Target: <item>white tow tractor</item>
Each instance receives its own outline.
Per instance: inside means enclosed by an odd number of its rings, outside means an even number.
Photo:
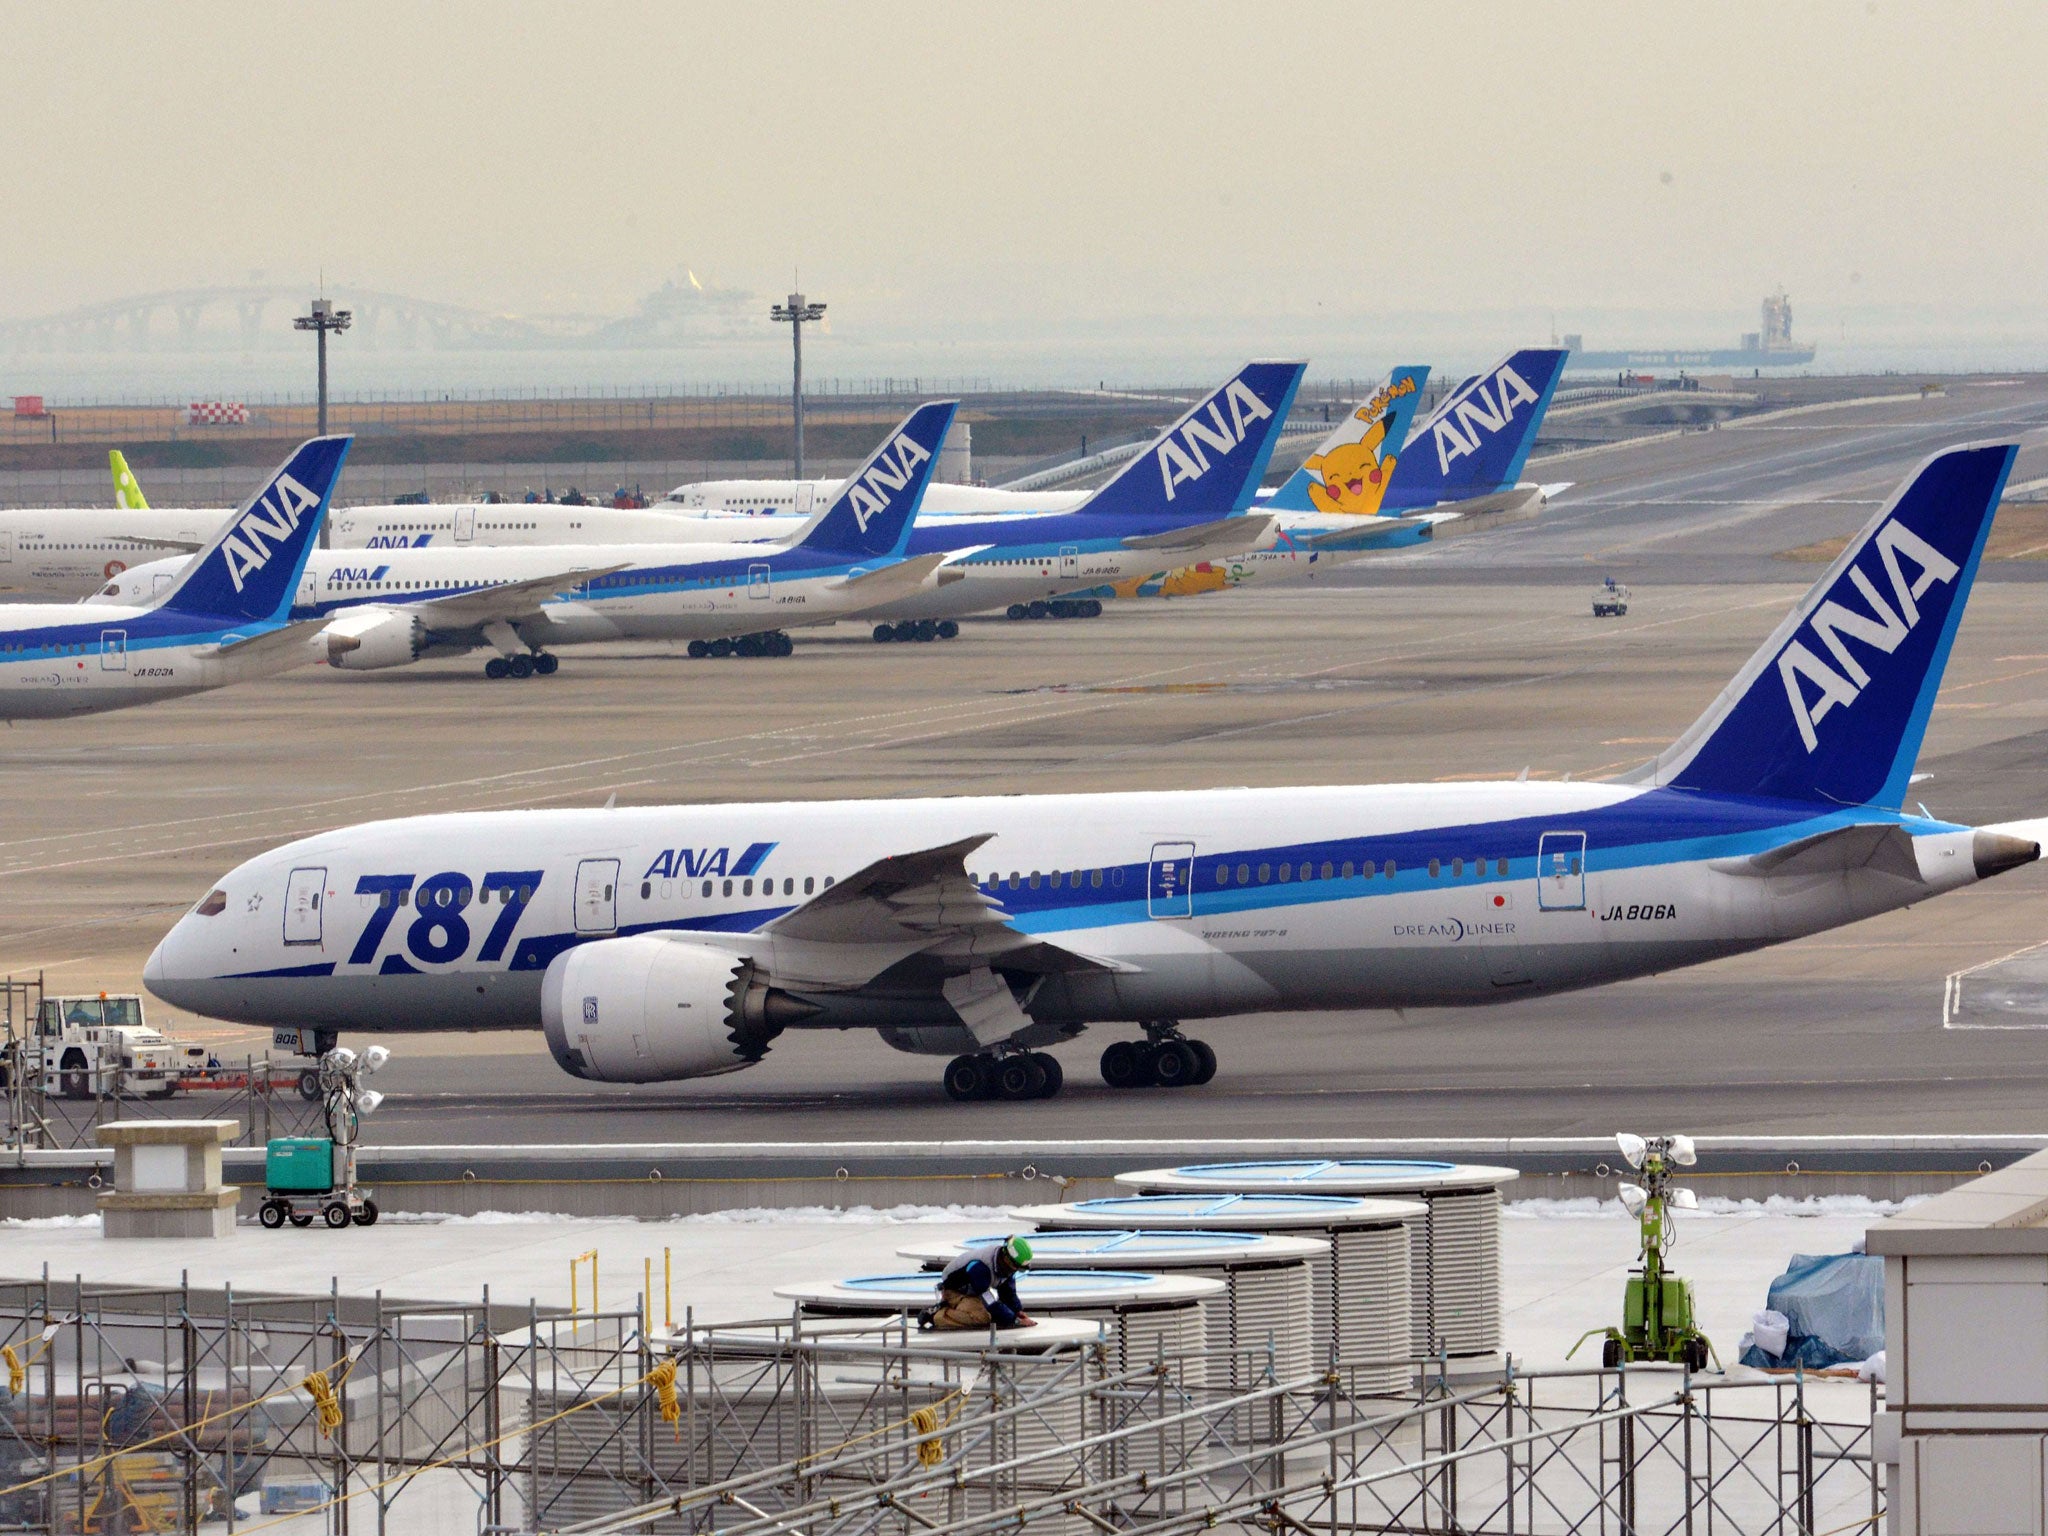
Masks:
[[[207,1048],[168,1037],[148,1024],[140,995],[102,993],[76,996],[43,996],[36,1013],[34,1028],[23,1042],[25,1070],[40,1075],[44,1093],[77,1100],[124,1093],[169,1098],[187,1075],[205,1069]]]
[[[1592,602],[1592,613],[1594,617],[1625,617],[1629,611],[1630,591],[1627,586],[1618,583],[1610,575],[1595,593]]]

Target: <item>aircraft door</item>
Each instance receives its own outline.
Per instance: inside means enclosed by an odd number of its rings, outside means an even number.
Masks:
[[[1149,867],[1147,896],[1149,917],[1156,919],[1189,918],[1192,914],[1192,897],[1195,845],[1190,842],[1161,842],[1153,845]]]
[[[795,488],[794,510],[801,514],[808,514],[813,511],[815,487],[813,483],[808,481],[799,481]]]
[[[574,893],[576,932],[593,934],[610,933],[616,930],[616,889],[620,865],[617,859],[588,859],[579,862]]]
[[[758,562],[749,564],[748,575],[748,595],[750,600],[767,600],[770,596],[771,565]]]
[[[476,516],[474,507],[457,507],[454,516],[454,525],[453,534],[456,544],[467,544],[473,540],[475,530]]]
[[[283,924],[283,941],[288,945],[319,945],[322,941],[322,900],[327,870],[323,867],[294,869],[288,878]]]
[[[1079,550],[1077,545],[1062,545],[1060,551],[1060,573],[1062,577],[1079,578]]]
[[[1585,861],[1586,835],[1582,832],[1544,832],[1539,839],[1538,870],[1538,902],[1540,910],[1551,911],[1585,910]]]
[[[14,561],[15,543],[15,532],[10,531],[0,531],[0,565],[10,564]]]
[[[123,672],[127,671],[127,632],[121,629],[102,630],[100,645],[100,666],[102,671]]]
[[[160,597],[176,580],[180,573],[172,572],[158,572],[153,574],[151,598]]]

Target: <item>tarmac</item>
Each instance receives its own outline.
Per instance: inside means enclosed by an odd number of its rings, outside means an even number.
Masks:
[[[52,990],[133,990],[152,944],[227,866],[290,837],[370,818],[477,808],[1040,791],[1613,774],[1651,755],[1702,711],[1822,567],[1777,556],[1853,532],[1924,455],[1956,441],[2024,435],[2016,482],[2048,475],[2048,379],[1952,383],[1944,395],[1788,413],[1530,464],[1530,478],[1574,482],[1536,522],[1342,567],[1311,584],[1121,605],[1094,622],[971,623],[953,643],[877,647],[857,627],[798,633],[789,660],[694,662],[663,645],[570,650],[554,679],[489,683],[477,658],[361,677],[314,670],[158,707],[0,732],[0,972],[44,971]],[[1274,1136],[1602,1135],[1622,1126],[1730,1133],[2004,1132],[2048,1130],[2048,1053],[2037,1031],[1943,1029],[1945,978],[2048,939],[2048,871],[2036,866],[1909,911],[1755,955],[1581,994],[1478,1010],[1250,1017],[1199,1027],[1223,1061],[1206,1089],[1112,1094],[1092,1071],[1105,1030],[1060,1048],[1069,1087],[1045,1104],[954,1106],[939,1091],[940,1060],[899,1056],[866,1034],[786,1035],[759,1068],[709,1081],[633,1088],[578,1083],[557,1071],[535,1035],[397,1035],[374,1140],[405,1143],[863,1139],[898,1137]],[[1987,564],[1933,717],[1914,794],[1942,816],[1989,822],[2048,809],[2048,658],[2040,557]],[[156,1011],[155,1019],[238,1057],[267,1035]],[[1627,619],[1594,621],[1589,596],[1606,573],[1635,589]]]

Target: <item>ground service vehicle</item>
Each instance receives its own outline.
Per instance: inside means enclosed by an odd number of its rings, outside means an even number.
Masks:
[[[33,1031],[24,1043],[26,1071],[42,1075],[44,1092],[75,1100],[122,1092],[169,1098],[187,1073],[205,1067],[206,1048],[170,1038],[146,1023],[143,1000],[138,994],[100,994],[43,998]]]

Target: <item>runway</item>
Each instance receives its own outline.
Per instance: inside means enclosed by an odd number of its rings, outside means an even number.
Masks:
[[[571,651],[554,679],[488,683],[474,659],[367,677],[309,671],[178,703],[58,725],[20,725],[0,737],[0,971],[45,970],[53,990],[130,990],[163,929],[229,865],[291,836],[374,817],[490,807],[1078,790],[1615,773],[1649,756],[1699,714],[1822,567],[1776,556],[1854,530],[1925,453],[1957,441],[2026,434],[2016,481],[2048,474],[2048,380],[1958,384],[1937,398],[1810,411],[1533,464],[1529,477],[1574,482],[1538,522],[1352,566],[1312,585],[1120,606],[1096,622],[970,624],[955,643],[878,647],[851,625],[799,639],[788,661],[694,662],[656,645]],[[2048,1037],[1941,1029],[1943,977],[2048,937],[2048,872],[2037,866],[1909,911],[1763,954],[1576,996],[1422,1014],[1254,1017],[1201,1028],[1223,1065],[1208,1089],[1111,1094],[1093,1075],[1102,1030],[1059,1049],[1070,1087],[1046,1104],[954,1106],[939,1092],[939,1060],[898,1055],[868,1036],[786,1034],[761,1066],[728,1078],[643,1088],[589,1086],[560,1075],[534,1036],[399,1036],[375,1137],[405,1143],[921,1137],[1576,1135],[1630,1126],[1730,1133],[2038,1131],[2048,1127]],[[2048,656],[2039,560],[1987,564],[1935,710],[1915,794],[1938,814],[1982,822],[2048,810]],[[1610,571],[1636,589],[1626,620],[1592,620],[1590,589]],[[178,1019],[228,1053],[264,1046],[261,1033]]]

